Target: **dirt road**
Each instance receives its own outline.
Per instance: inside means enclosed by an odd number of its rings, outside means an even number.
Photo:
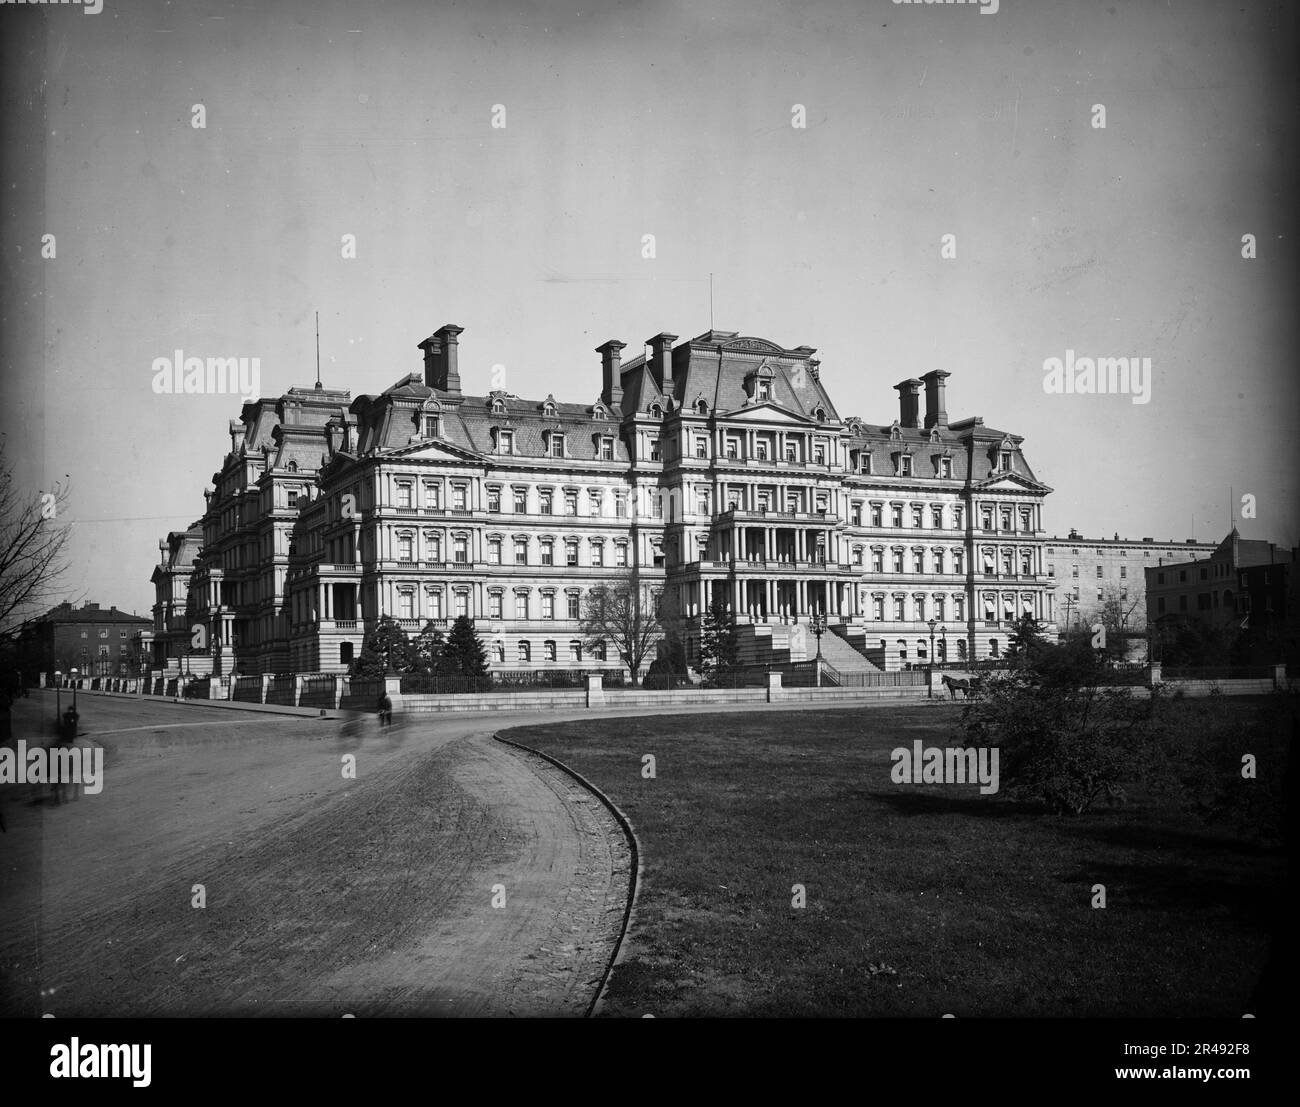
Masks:
[[[4,785],[0,796],[8,832],[0,837],[0,1014],[21,1016],[340,1015],[580,1015],[589,1002],[613,948],[626,900],[629,857],[623,835],[603,806],[558,769],[491,740],[496,718],[404,719],[382,732],[374,718],[332,721],[240,713],[157,701],[82,697],[82,735],[105,748],[105,789],[68,805],[50,806],[34,787]],[[14,707],[14,736],[32,738],[54,706],[36,693]],[[355,757],[355,779],[345,776],[345,756]]]

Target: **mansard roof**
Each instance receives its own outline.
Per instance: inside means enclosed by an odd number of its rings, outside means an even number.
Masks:
[[[361,452],[376,449],[387,451],[399,450],[426,442],[420,432],[419,417],[425,413],[438,415],[441,421],[439,441],[472,454],[499,457],[548,457],[547,432],[559,432],[565,435],[568,459],[597,460],[599,437],[614,438],[614,461],[626,464],[630,459],[625,445],[620,439],[620,412],[601,403],[598,397],[586,404],[558,401],[551,397],[532,399],[501,392],[486,396],[453,395],[423,384],[419,374],[411,374],[381,395],[357,397],[350,409],[359,416]],[[499,429],[514,432],[514,454],[498,456],[493,431]],[[505,410],[499,413],[492,411],[494,399],[502,402]]]
[[[672,353],[672,396],[680,405],[689,406],[699,395],[703,395],[711,411],[734,412],[754,403],[745,386],[747,378],[756,373],[766,378],[770,372],[772,402],[783,408],[812,420],[815,407],[823,406],[827,423],[838,423],[840,418],[819,377],[819,363],[813,358],[814,348],[804,346],[788,349],[767,339],[739,335],[734,332],[711,330],[676,347]],[[656,386],[652,374],[647,372],[651,387]]]

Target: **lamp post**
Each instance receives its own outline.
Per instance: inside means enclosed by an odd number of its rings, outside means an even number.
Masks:
[[[820,642],[821,638],[827,627],[827,620],[825,614],[819,611],[813,615],[811,622],[812,629],[817,641],[816,668],[816,687],[821,688],[821,670],[822,654]]]
[[[937,623],[936,618],[930,618],[927,622],[929,630],[929,637],[930,647],[928,659],[927,687],[928,693],[928,698],[933,698],[933,661],[935,630]]]
[[[72,680],[73,699],[72,712],[77,715],[77,683],[79,672],[75,667],[70,670],[70,676]]]
[[[61,670],[57,669],[54,671],[56,691],[56,719],[61,718],[61,686],[62,674]]]

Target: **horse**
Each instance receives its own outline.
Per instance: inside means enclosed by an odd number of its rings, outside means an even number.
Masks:
[[[970,683],[964,679],[955,679],[946,674],[942,675],[942,682],[949,692],[951,699],[955,700],[957,690],[960,689],[968,698],[970,694]]]

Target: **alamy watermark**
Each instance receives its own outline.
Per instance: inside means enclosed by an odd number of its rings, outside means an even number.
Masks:
[[[84,6],[84,14],[91,15],[99,14],[103,7],[103,0],[0,0],[0,5],[32,5],[53,6],[75,4]]]
[[[1066,349],[1065,358],[1049,357],[1043,363],[1044,378],[1043,383],[1044,392],[1048,394],[1130,394],[1134,404],[1146,404],[1151,400],[1152,366],[1150,357],[1076,357],[1074,349]]]
[[[25,740],[18,740],[15,749],[0,746],[0,784],[71,784],[82,785],[88,794],[98,794],[103,788],[103,765],[104,751],[102,747],[71,746],[35,746],[29,749]]]
[[[891,751],[891,782],[898,784],[954,784],[979,783],[982,795],[996,794],[999,789],[999,748],[925,747],[920,740],[915,740],[911,749],[899,747]]]
[[[260,358],[234,357],[186,357],[181,349],[176,349],[172,358],[156,357],[152,364],[152,389],[157,394],[237,394],[246,403],[260,396]]]

